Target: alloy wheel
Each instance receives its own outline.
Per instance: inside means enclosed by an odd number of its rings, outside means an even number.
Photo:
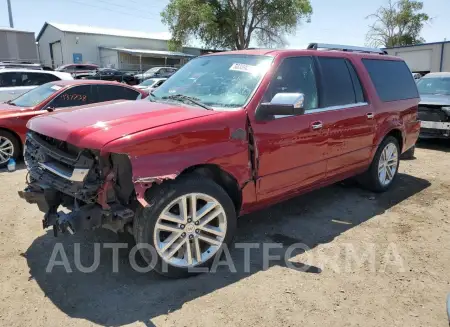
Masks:
[[[11,140],[3,136],[0,136],[0,164],[6,163],[13,155],[14,153],[14,146]]]
[[[158,253],[164,261],[174,266],[187,268],[197,266],[205,262],[215,254],[223,243],[227,230],[227,219],[224,208],[216,199],[208,195],[200,193],[191,193],[179,197],[166,206],[158,218],[154,230],[154,244]]]
[[[398,151],[396,145],[392,143],[388,143],[383,150],[380,157],[378,168],[378,177],[381,185],[386,186],[390,184],[394,178],[397,171],[398,163]]]

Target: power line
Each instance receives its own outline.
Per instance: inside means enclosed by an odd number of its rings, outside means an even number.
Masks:
[[[159,8],[159,6],[149,5],[144,5],[141,3],[137,1],[133,0],[127,0],[127,2],[131,2],[139,5],[140,7],[136,9],[142,10],[141,9],[142,7],[147,8]],[[125,7],[121,5],[116,4],[111,2],[112,3],[102,0],[98,0],[96,1],[102,2],[119,7],[125,8],[128,9],[130,8],[126,7]],[[168,3],[164,3],[163,6],[164,6]],[[152,1],[157,1],[155,0],[154,0]]]
[[[105,11],[108,11],[117,13],[130,16],[137,18],[145,19],[150,21],[154,21],[154,20],[148,17],[146,17],[134,14],[128,13],[127,13],[113,9],[103,7],[94,5],[89,3],[80,2],[75,0],[67,0],[67,1],[83,5],[95,8],[101,9]],[[152,16],[152,14],[149,15]]]
[[[110,2],[103,0],[95,0],[98,2],[102,2],[106,4],[115,6],[121,8],[123,8],[127,10],[131,9],[131,8],[121,5],[111,2]],[[132,10],[137,9],[141,12],[142,12],[141,8],[132,8],[134,9]],[[153,7],[151,6],[145,6],[145,8],[149,7]],[[128,0],[126,1],[130,1],[132,0]]]

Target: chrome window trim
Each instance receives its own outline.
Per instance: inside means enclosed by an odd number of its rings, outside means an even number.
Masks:
[[[333,111],[347,109],[356,108],[368,105],[368,103],[366,102],[360,102],[358,103],[348,104],[346,105],[332,106],[320,108],[312,109],[305,110],[304,116],[305,115],[322,112]],[[278,119],[282,118],[296,116],[294,115],[276,115],[275,114],[274,119]],[[300,115],[298,116],[302,116],[304,115]]]
[[[366,102],[359,102],[357,103],[348,104],[344,105],[332,106],[320,108],[312,109],[305,110],[305,114],[321,112],[332,111],[340,110],[345,109],[357,108],[359,107],[368,105],[368,103]]]
[[[77,168],[74,169],[70,175],[70,171],[64,171],[55,166],[50,163],[44,162],[46,163],[39,163],[40,167],[41,167],[67,180],[69,180],[73,182],[83,182],[85,178],[89,172],[89,169],[85,169]]]

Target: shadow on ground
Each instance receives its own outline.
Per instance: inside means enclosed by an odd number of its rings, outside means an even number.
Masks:
[[[116,326],[140,321],[149,326],[153,326],[150,319],[180,308],[187,302],[239,281],[248,276],[263,270],[262,250],[252,250],[251,257],[250,272],[244,272],[244,250],[232,247],[231,253],[237,270],[234,274],[224,267],[213,274],[204,274],[181,280],[173,280],[162,277],[154,273],[138,273],[132,269],[128,260],[128,250],[121,250],[118,263],[119,273],[113,273],[112,249],[101,248],[101,263],[96,271],[88,274],[77,271],[74,264],[74,243],[81,242],[81,262],[88,267],[93,261],[93,243],[98,242],[118,242],[117,236],[107,231],[96,232],[76,235],[71,237],[54,238],[51,231],[36,239],[24,254],[30,269],[30,280],[34,279],[42,289],[47,297],[61,310],[71,317],[82,318],[101,325]],[[395,184],[389,192],[379,195],[375,195],[350,184],[331,186],[293,199],[266,210],[242,217],[239,221],[236,242],[260,243],[275,242],[281,243],[286,247],[294,243],[301,242],[312,248],[319,244],[330,242],[342,233],[368,220],[428,187],[430,182],[408,175],[400,174]],[[67,274],[62,267],[55,267],[51,274],[45,271],[54,246],[58,242],[62,242],[73,272]],[[310,267],[304,272],[297,271],[300,279],[303,273],[321,273],[320,268]],[[286,265],[281,262],[271,262],[271,265]]]

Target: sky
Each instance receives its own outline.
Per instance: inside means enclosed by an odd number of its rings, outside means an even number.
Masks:
[[[169,32],[167,27],[161,23],[160,13],[167,4],[169,0],[11,0],[15,28],[35,32],[36,36],[46,21],[51,22],[94,26],[159,33]],[[295,35],[287,35],[288,48],[305,48],[308,43],[314,42],[342,44],[358,46],[364,46],[366,41],[365,36],[371,21],[365,18],[381,6],[386,4],[388,0],[311,0],[314,12],[311,19],[311,23],[305,23],[299,26]],[[450,24],[448,18],[450,14],[450,0],[424,0],[424,11],[432,18],[432,22],[424,27],[422,35],[427,42],[436,42],[446,39],[450,40]],[[9,22],[6,0],[0,0],[0,27],[9,27]],[[201,44],[194,40],[190,45],[196,46]]]

